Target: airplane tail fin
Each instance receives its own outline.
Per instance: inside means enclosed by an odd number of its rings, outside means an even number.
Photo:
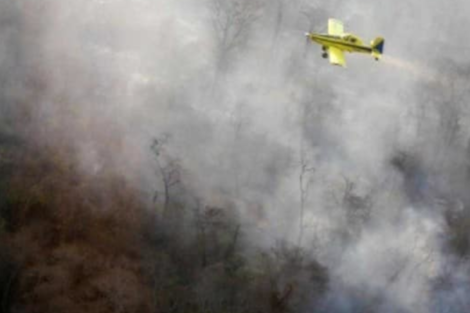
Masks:
[[[379,60],[381,57],[383,53],[384,49],[384,45],[385,41],[384,38],[380,37],[378,37],[371,42],[372,54],[376,60]]]

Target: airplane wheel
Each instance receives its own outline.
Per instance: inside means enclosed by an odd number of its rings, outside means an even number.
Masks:
[[[327,53],[324,53],[323,52],[322,57],[326,59],[328,56],[328,54]]]
[[[379,58],[375,58],[376,61],[379,61]]]
[[[322,46],[322,50],[325,51],[327,50],[327,47],[326,46]]]

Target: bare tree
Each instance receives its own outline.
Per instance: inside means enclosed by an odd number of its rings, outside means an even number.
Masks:
[[[213,24],[218,45],[217,66],[217,71],[220,71],[228,61],[228,55],[238,47],[243,46],[248,41],[253,24],[258,20],[261,5],[259,1],[253,0],[212,0]]]
[[[163,214],[167,213],[170,203],[170,192],[173,187],[180,183],[180,167],[177,161],[169,159],[164,157],[164,145],[167,143],[168,137],[166,136],[161,139],[154,139],[152,143],[151,148],[154,153],[157,166],[157,173],[161,178],[163,185],[164,191],[163,210],[164,208]],[[154,195],[153,201],[156,202],[159,194],[157,190]]]
[[[305,222],[305,213],[308,204],[309,190],[313,180],[313,174],[315,171],[315,154],[317,150],[322,144],[323,137],[327,135],[324,128],[324,120],[332,111],[332,100],[334,97],[329,86],[324,85],[320,80],[315,79],[313,84],[307,90],[300,100],[297,105],[297,115],[299,148],[298,156],[300,162],[295,165],[299,167],[299,174],[298,178],[300,203],[299,212],[299,234],[296,242],[301,245],[306,229],[313,227]]]
[[[306,123],[307,123],[310,111],[307,103],[303,103],[301,107],[301,112],[300,116],[301,120],[300,127],[301,125],[301,131],[299,135],[299,141],[300,171],[298,179],[299,187],[300,204],[299,211],[299,224],[298,245],[301,246],[304,234],[304,231],[306,227],[304,219],[305,219],[305,211],[306,205],[308,198],[308,194],[310,186],[312,182],[312,174],[315,170],[311,162],[307,156],[307,152],[304,134]]]
[[[232,114],[231,124],[233,128],[233,136],[230,156],[232,164],[231,164],[233,172],[234,182],[234,193],[236,198],[239,198],[241,194],[240,190],[241,181],[240,168],[242,165],[241,154],[243,141],[246,130],[250,126],[250,122],[245,113],[244,114],[245,103],[239,101],[236,105]]]
[[[272,41],[271,46],[271,48],[274,48],[276,44],[278,38],[281,31],[284,18],[284,11],[286,3],[286,0],[277,0],[275,1],[276,9],[276,15],[274,23],[274,29]]]
[[[308,198],[308,194],[310,186],[312,182],[312,178],[311,174],[316,170],[307,159],[305,156],[305,151],[303,148],[303,140],[301,139],[300,166],[300,171],[298,179],[299,181],[300,201],[299,214],[299,226],[298,245],[301,246],[304,234],[304,231],[307,226],[305,223],[305,211],[306,205]]]
[[[237,226],[236,230],[231,243],[224,253],[219,255],[218,233],[225,230],[226,226],[224,211],[221,208],[208,206],[201,207],[201,203],[198,199],[194,210],[197,235],[200,245],[201,266],[204,268],[208,266],[210,261],[209,256],[213,259],[217,259],[229,257],[235,248],[239,233],[239,226]]]
[[[196,205],[194,211],[195,217],[195,221],[197,232],[197,236],[199,239],[200,245],[201,265],[204,269],[207,265],[207,229],[207,224],[204,218],[204,215],[201,209],[201,203],[199,199],[196,200]]]

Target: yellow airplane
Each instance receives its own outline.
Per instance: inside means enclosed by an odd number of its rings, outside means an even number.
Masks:
[[[312,41],[322,45],[323,55],[322,53],[323,58],[327,58],[329,56],[330,63],[338,66],[346,67],[346,63],[344,55],[344,52],[354,52],[370,54],[378,61],[382,57],[384,46],[384,38],[379,37],[372,41],[370,46],[364,45],[360,38],[352,34],[344,33],[344,27],[341,21],[334,19],[328,19],[328,34],[306,33],[305,35]]]

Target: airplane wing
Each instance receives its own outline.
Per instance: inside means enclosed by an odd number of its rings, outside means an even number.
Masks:
[[[339,36],[343,35],[344,31],[344,26],[342,22],[338,20],[330,18],[328,21],[328,34],[331,35]]]
[[[331,64],[338,65],[344,67],[346,67],[346,63],[343,51],[335,47],[329,47],[328,49],[329,59]]]

